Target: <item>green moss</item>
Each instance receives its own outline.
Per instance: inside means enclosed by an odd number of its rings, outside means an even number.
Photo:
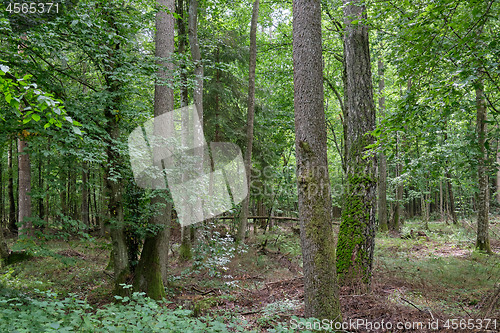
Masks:
[[[328,191],[324,191],[325,185],[321,183],[320,178],[313,174],[313,170],[309,169],[303,172],[300,182],[301,188],[304,193],[305,205],[311,207],[312,212],[311,216],[305,225],[305,234],[308,242],[313,243],[316,250],[314,254],[313,263],[315,274],[324,277],[330,277],[330,281],[324,280],[318,281],[320,297],[322,298],[321,303],[315,311],[318,318],[330,318],[335,317],[339,320],[341,320],[340,306],[338,300],[330,295],[338,294],[336,278],[331,276],[335,269],[335,251],[333,229],[333,225],[325,221],[325,216],[330,216],[331,213],[323,203],[330,199]]]
[[[160,264],[160,260],[156,244],[157,239],[146,239],[140,260],[136,270],[134,285],[134,290],[137,291],[145,292],[148,297],[156,300],[160,300],[165,297],[165,291],[161,274]]]
[[[183,242],[180,247],[179,250],[179,260],[184,262],[192,259],[192,254],[191,247],[190,243],[187,243]]]
[[[367,187],[373,186],[374,181],[371,176],[364,174],[348,176],[348,187],[344,199],[344,205],[342,213],[342,220],[339,232],[339,237],[337,247],[337,272],[339,280],[341,284],[366,285],[370,284],[371,274],[372,249],[368,249],[367,245],[372,241],[366,238],[371,237],[370,232],[370,203],[366,198]]]
[[[219,302],[217,297],[206,297],[199,301],[194,303],[192,316],[194,317],[198,317],[211,308],[217,305]]]

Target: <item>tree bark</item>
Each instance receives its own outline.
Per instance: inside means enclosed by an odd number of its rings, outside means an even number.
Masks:
[[[203,80],[204,70],[201,57],[201,53],[198,40],[197,28],[198,22],[198,0],[190,0],[189,7],[189,12],[188,31],[191,53],[192,59],[194,63],[194,73],[196,77],[196,84],[193,95],[194,103],[197,109],[199,120],[203,125]]]
[[[440,180],[439,185],[439,204],[440,220],[443,221],[444,219],[444,210],[443,191],[442,180]]]
[[[120,141],[120,122],[121,116],[118,111],[121,107],[122,99],[120,90],[123,83],[116,79],[114,74],[120,65],[118,58],[121,46],[120,42],[116,42],[108,46],[108,60],[103,63],[104,73],[104,77],[107,87],[106,92],[109,97],[109,101],[104,109],[104,116],[106,120],[105,129],[107,135],[105,140],[107,161],[104,165],[104,183],[107,213],[107,218],[112,244],[112,253],[110,257],[114,271],[114,293],[117,295],[127,295],[131,291],[122,287],[121,284],[129,284],[131,280],[130,266],[128,260],[128,255],[125,231],[123,209],[123,179],[120,173],[123,168],[123,161],[120,149],[116,143]],[[120,34],[115,21],[113,9],[107,8],[103,8],[103,18],[107,21],[107,25],[119,36]]]
[[[379,227],[380,231],[388,231],[387,210],[387,160],[385,155],[382,151],[379,155],[379,168],[378,191],[378,213]],[[381,119],[384,115],[385,111],[385,96],[383,95],[385,87],[384,66],[383,62],[379,58],[378,62],[378,66],[379,84],[378,91],[380,95],[378,102],[379,102],[379,112]]]
[[[16,214],[16,205],[14,193],[14,188],[13,165],[13,156],[12,141],[10,141],[8,151],[8,189],[9,211],[9,228],[10,232],[14,233],[18,230]]]
[[[393,209],[392,218],[389,225],[389,229],[394,231],[398,231],[400,226],[401,210],[401,204],[403,197],[403,186],[399,184],[396,187],[396,198]],[[396,177],[400,177],[402,173],[402,164],[398,161],[396,165]],[[396,131],[396,137],[397,135],[396,142],[397,140],[396,147],[396,155],[399,159],[399,144],[400,142],[399,135]]]
[[[451,180],[452,178],[451,173],[448,171],[446,174],[447,182],[446,180],[448,190],[449,206],[449,210],[453,223],[453,224],[458,225],[458,220],[456,212],[456,211],[453,188]]]
[[[31,216],[31,195],[29,194],[31,191],[31,164],[28,149],[28,144],[25,140],[18,139],[18,167],[19,171],[18,206],[18,220],[20,224],[19,232],[30,237],[33,236],[33,226],[31,221],[29,220]]]
[[[367,18],[365,6],[359,1],[343,0],[344,21],[346,28],[344,36],[344,74],[345,110],[344,114],[345,160],[347,165],[342,214],[337,251],[337,271],[341,284],[352,286],[354,292],[368,290],[371,282],[374,247],[376,198],[376,155],[367,155],[366,147],[374,142],[374,138],[370,134],[375,128],[375,116],[369,46],[368,28],[363,21]],[[354,20],[358,20],[355,24],[350,23]]]
[[[4,182],[4,175],[3,154],[3,146],[0,152],[0,184],[2,184],[2,186],[0,189],[0,228],[4,225],[5,215],[4,213],[5,205],[4,199],[5,195],[5,191],[3,186]]]
[[[68,171],[67,162],[65,158],[63,156],[62,161],[60,168],[60,182],[62,187],[59,193],[60,203],[60,213],[63,215],[67,215],[68,210],[67,207],[67,179],[68,179],[67,175]]]
[[[482,81],[478,80],[475,87],[476,97],[476,108],[477,112],[476,127],[479,148],[478,163],[478,180],[479,188],[478,205],[477,228],[477,234],[476,247],[479,251],[483,251],[489,254],[493,253],[490,246],[489,235],[489,185],[487,169],[487,151],[485,146],[487,131],[487,126],[486,122],[487,118],[487,113]]]
[[[327,157],[326,121],[324,111],[323,73],[321,23],[321,2],[317,0],[293,0],[293,45],[295,132],[298,191],[298,204],[300,220],[300,234],[303,258],[305,317],[325,318],[336,321],[342,321],[339,302],[337,278],[335,268],[335,246],[332,219],[331,193]]]
[[[177,3],[176,9],[178,16],[177,20],[178,34],[178,53],[182,55],[186,54],[186,32],[184,19],[185,19],[184,0],[178,0]],[[192,247],[190,233],[191,226],[181,226],[181,245],[179,249],[179,260],[184,261],[189,261],[192,257]],[[188,95],[187,82],[186,67],[184,63],[181,63],[181,72],[180,103],[181,107],[187,107],[189,102]],[[182,124],[183,128],[187,127],[189,123],[189,113],[182,114]],[[183,145],[186,146],[186,139],[188,138],[183,137]],[[190,22],[197,19],[190,17]],[[183,131],[189,132],[185,128]],[[185,175],[182,176],[184,179]]]
[[[76,179],[77,173],[73,171],[73,161],[70,161],[69,167],[68,188],[68,203],[70,215],[73,220],[78,220],[80,215],[77,208],[78,204],[77,205],[78,201],[76,187]]]
[[[152,224],[160,226],[156,234],[147,236],[145,240],[139,263],[136,270],[136,278],[134,282],[135,289],[145,292],[150,297],[154,299],[162,299],[165,295],[164,286],[167,282],[168,249],[170,234],[170,230],[172,207],[172,202],[166,198],[166,193],[156,195],[151,199],[151,203],[158,206],[159,214],[154,215],[151,219]],[[164,81],[168,79],[169,75],[168,71],[172,69],[173,65],[168,59],[174,51],[174,19],[171,13],[175,10],[174,0],[158,0],[157,3],[162,8],[156,15],[155,56],[161,59],[159,62],[158,76],[160,80]],[[173,90],[164,84],[155,84],[154,107],[154,115],[157,117],[168,112],[173,111],[174,103]],[[162,135],[157,132],[155,125],[155,135]],[[156,166],[162,168],[161,164]]]
[[[448,169],[445,174],[446,180],[446,184],[448,192],[448,197],[449,205],[448,203],[449,210],[453,223],[453,224],[458,225],[458,219],[456,213],[455,203],[453,189],[452,183],[451,181],[452,177],[451,173]],[[446,130],[444,133],[444,139],[445,143],[448,139],[448,136]]]
[[[247,120],[247,134],[246,132],[247,145],[244,158],[246,173],[248,190],[248,194],[243,201],[241,210],[240,221],[237,237],[239,241],[244,242],[246,234],[248,219],[248,215],[251,186],[251,161],[253,144],[254,130],[255,104],[255,81],[256,59],[257,50],[256,41],[257,24],[259,8],[259,0],[255,0],[253,7],[250,32],[250,48],[249,71],[249,84],[248,97]]]
[[[221,83],[220,67],[218,66],[220,62],[220,50],[218,45],[215,53],[216,77],[215,83],[217,88],[215,91],[215,131],[214,140],[215,142],[219,142],[221,141],[220,134],[221,130],[220,129],[220,123],[219,118],[220,106],[219,87]]]
[[[3,266],[3,262],[8,259],[10,252],[6,243],[5,240],[3,232],[3,226],[4,225],[0,224],[0,266],[1,268]]]
[[[42,190],[44,186],[43,179],[43,172],[42,174],[43,168],[43,161],[41,153],[38,158],[38,187],[41,191]],[[39,219],[43,220],[45,215],[44,202],[44,196],[40,195],[41,196],[37,199],[38,209],[38,215]],[[42,228],[45,226],[41,226]]]
[[[122,288],[121,284],[125,284],[129,282],[130,276],[130,271],[124,228],[123,204],[122,195],[122,185],[120,175],[116,174],[121,167],[120,160],[120,152],[114,144],[114,140],[119,140],[120,136],[120,132],[118,122],[113,110],[118,109],[119,100],[114,98],[113,105],[107,106],[104,112],[107,122],[105,128],[109,138],[106,143],[106,154],[108,161],[104,166],[104,175],[105,195],[107,207],[107,221],[109,226],[112,243],[112,254],[111,258],[114,271],[114,294],[119,295],[127,295],[129,290]],[[116,93],[118,82],[113,82],[110,86],[110,93]]]
[[[84,161],[82,164],[82,198],[81,207],[82,223],[88,228],[90,228],[89,209],[89,201],[88,178],[88,163]]]
[[[496,176],[496,191],[497,191],[496,195],[497,203],[500,204],[500,167],[497,171]],[[500,165],[500,151],[498,152],[497,153],[497,163],[499,163]]]

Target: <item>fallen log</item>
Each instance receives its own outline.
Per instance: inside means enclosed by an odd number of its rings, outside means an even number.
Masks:
[[[299,218],[295,217],[289,217],[275,216],[271,216],[271,219],[282,220],[288,220],[295,221],[299,221]],[[248,216],[248,219],[267,219],[270,217],[268,216]],[[240,217],[226,216],[222,216],[220,217],[216,217],[219,219],[233,219],[238,218]]]

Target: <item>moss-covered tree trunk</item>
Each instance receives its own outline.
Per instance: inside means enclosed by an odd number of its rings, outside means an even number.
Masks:
[[[293,0],[293,52],[294,74],[294,96],[298,193],[298,201],[300,221],[300,234],[303,258],[305,317],[326,318],[332,320],[341,320],[338,291],[338,286],[335,268],[335,250],[332,217],[332,208],[330,183],[327,160],[326,125],[324,111],[322,47],[321,28],[321,2],[317,0]]]
[[[476,108],[477,112],[476,127],[476,131],[478,139],[479,152],[478,157],[478,178],[479,190],[478,203],[477,226],[477,233],[476,248],[481,251],[491,254],[492,252],[489,240],[489,185],[486,160],[487,158],[487,151],[485,146],[487,131],[487,127],[486,123],[487,117],[487,113],[482,81],[478,80],[475,87],[476,97]]]
[[[364,5],[358,0],[353,1],[343,0],[344,21],[346,28],[344,38],[344,85],[345,99],[344,122],[346,174],[346,182],[344,191],[342,217],[337,248],[337,271],[341,285],[350,285],[356,290],[365,290],[370,285],[374,248],[376,197],[376,157],[372,154],[367,154],[366,147],[374,142],[374,138],[369,134],[375,129],[375,109],[374,105],[368,34],[368,29],[364,22],[367,16]]]
[[[379,155],[379,164],[378,187],[378,217],[379,227],[380,231],[388,231],[387,208],[387,159],[384,153],[382,151]],[[384,66],[383,62],[380,58],[378,61],[378,66],[379,84],[378,91],[380,95],[378,102],[379,104],[379,109],[380,117],[383,117],[385,110],[385,96],[383,95],[385,87]]]
[[[152,224],[158,225],[157,233],[148,235],[145,241],[137,269],[134,284],[134,289],[145,292],[150,297],[154,299],[160,299],[165,296],[164,285],[167,281],[168,249],[170,234],[170,230],[172,207],[171,201],[167,199],[166,193],[159,193],[150,200],[157,212],[151,219]],[[157,74],[160,81],[155,85],[154,104],[154,115],[157,117],[168,112],[173,111],[174,102],[173,89],[165,84],[169,76],[169,72],[173,66],[169,58],[174,50],[174,18],[172,14],[174,11],[174,0],[157,0],[160,10],[156,15],[155,55],[159,58],[159,67]],[[155,126],[155,135],[161,136],[165,133],[158,133]],[[158,162],[157,167],[162,168],[162,164]]]
[[[168,240],[162,239],[163,230],[161,230],[155,235],[151,235],[145,240],[140,259],[136,270],[136,274],[134,282],[134,290],[145,292],[146,295],[154,299],[162,299],[165,295],[164,285],[162,275],[162,264],[159,251],[163,250],[161,242],[167,242]]]

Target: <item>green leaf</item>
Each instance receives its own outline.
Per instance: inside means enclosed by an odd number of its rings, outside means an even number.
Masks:
[[[54,329],[58,329],[60,327],[60,323],[58,322],[54,323],[51,323],[49,326]]]
[[[34,119],[37,123],[39,121],[41,117],[39,117],[41,116],[35,113],[32,115],[33,121]]]

